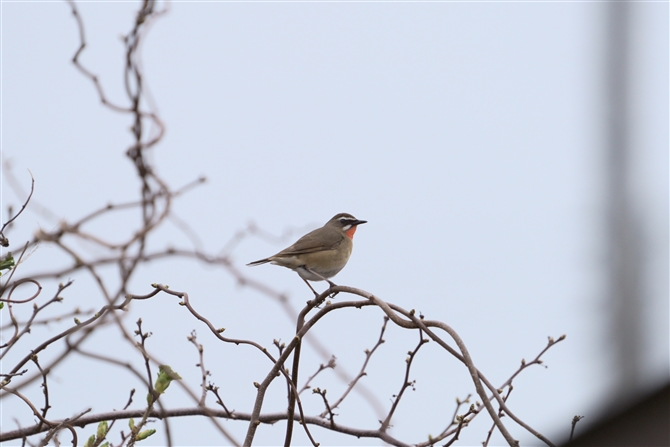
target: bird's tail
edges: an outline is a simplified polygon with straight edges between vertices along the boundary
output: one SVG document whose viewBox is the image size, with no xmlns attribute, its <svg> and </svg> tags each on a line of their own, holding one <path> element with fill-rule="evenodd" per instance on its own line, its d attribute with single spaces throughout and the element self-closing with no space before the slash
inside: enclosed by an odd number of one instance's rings
<svg viewBox="0 0 670 447">
<path fill-rule="evenodd" d="M 264 264 L 270 262 L 270 259 L 264 259 L 260 260 L 248 263 L 247 266 L 255 266 Z"/>
</svg>

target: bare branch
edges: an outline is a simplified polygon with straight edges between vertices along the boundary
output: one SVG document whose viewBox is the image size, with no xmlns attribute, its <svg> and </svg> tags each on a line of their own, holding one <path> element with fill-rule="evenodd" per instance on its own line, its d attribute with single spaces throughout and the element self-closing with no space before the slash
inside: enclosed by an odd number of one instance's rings
<svg viewBox="0 0 670 447">
<path fill-rule="evenodd" d="M 33 175 L 29 171 L 31 178 L 31 188 L 27 198 L 24 202 L 19 212 L 12 217 L 6 222 L 2 226 L 0 229 L 0 246 L 5 247 L 9 247 L 9 241 L 4 234 L 4 230 L 23 212 L 30 201 L 34 192 L 34 187 L 35 181 Z"/>
<path fill-rule="evenodd" d="M 572 420 L 571 425 L 571 429 L 569 438 L 569 442 L 572 441 L 575 429 L 576 426 L 579 421 L 584 418 L 584 416 L 576 415 L 575 415 Z"/>
<path fill-rule="evenodd" d="M 320 364 L 320 365 L 316 372 L 311 376 L 308 379 L 300 390 L 298 394 L 302 394 L 305 390 L 310 388 L 310 383 L 323 371 L 327 369 L 334 369 L 336 365 L 336 357 L 332 356 L 328 363 L 324 365 L 325 364 Z"/>
<path fill-rule="evenodd" d="M 394 396 L 394 400 L 391 408 L 385 420 L 381 424 L 380 431 L 385 431 L 389 428 L 391 419 L 406 389 L 410 387 L 414 387 L 415 382 L 409 380 L 409 376 L 412 363 L 419 350 L 428 340 L 423 338 L 423 334 L 421 330 L 419 330 L 419 341 L 414 350 L 408 352 L 408 356 L 405 361 L 406 363 L 404 378 L 401 388 L 398 394 Z"/>
<path fill-rule="evenodd" d="M 330 406 L 326 397 L 326 390 L 322 390 L 319 388 L 315 388 L 314 390 L 313 388 L 313 393 L 321 396 L 325 406 L 328 417 L 328 421 L 329 420 L 331 424 L 331 428 L 335 427 L 333 408 L 331 405 Z"/>
<path fill-rule="evenodd" d="M 337 408 L 354 388 L 360 379 L 366 375 L 366 369 L 369 361 L 372 356 L 379 346 L 385 342 L 383 338 L 387 326 L 388 320 L 389 320 L 387 316 L 384 316 L 384 320 L 377 343 L 375 345 L 371 350 L 365 349 L 365 359 L 361 368 L 359 372 L 352 382 L 351 381 L 344 393 L 340 398 L 336 400 L 332 407 Z M 320 417 L 324 417 L 325 415 L 323 412 Z"/>
<path fill-rule="evenodd" d="M 211 375 L 209 371 L 205 369 L 204 362 L 204 354 L 203 356 L 204 349 L 202 344 L 197 343 L 197 338 L 195 330 L 193 330 L 190 336 L 187 337 L 188 341 L 194 345 L 198 351 L 199 357 L 199 363 L 195 366 L 200 367 L 201 371 L 201 376 L 202 382 L 201 386 L 202 390 L 202 395 L 198 405 L 205 406 L 206 404 L 206 398 L 208 389 L 207 384 L 207 377 Z"/>
</svg>

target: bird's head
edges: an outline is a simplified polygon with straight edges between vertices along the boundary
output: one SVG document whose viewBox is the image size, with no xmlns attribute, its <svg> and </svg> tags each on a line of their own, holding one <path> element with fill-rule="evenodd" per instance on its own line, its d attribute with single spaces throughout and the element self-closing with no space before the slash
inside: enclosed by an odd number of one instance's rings
<svg viewBox="0 0 670 447">
<path fill-rule="evenodd" d="M 366 223 L 368 221 L 360 220 L 356 219 L 353 215 L 346 213 L 339 213 L 329 220 L 326 224 L 326 226 L 332 226 L 342 231 L 351 239 L 352 239 L 358 225 Z"/>
</svg>

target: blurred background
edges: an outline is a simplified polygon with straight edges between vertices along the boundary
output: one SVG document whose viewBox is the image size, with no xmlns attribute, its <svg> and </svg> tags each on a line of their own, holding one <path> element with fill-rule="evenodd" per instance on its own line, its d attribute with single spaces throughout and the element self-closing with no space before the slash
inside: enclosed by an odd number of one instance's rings
<svg viewBox="0 0 670 447">
<path fill-rule="evenodd" d="M 144 76 L 167 135 L 151 152 L 158 172 L 174 189 L 204 175 L 209 181 L 173 203 L 179 219 L 159 230 L 151 246 L 199 247 L 216 255 L 250 223 L 280 238 L 243 237 L 231 255 L 238 266 L 274 253 L 342 211 L 370 222 L 358 228 L 352 259 L 334 282 L 367 290 L 385 300 L 451 325 L 462 336 L 478 366 L 494 384 L 503 383 L 521 363 L 537 356 L 549 337 L 568 336 L 544 356 L 546 368 L 534 367 L 517 377 L 508 405 L 527 423 L 557 442 L 568 436 L 573 415 L 585 415 L 582 429 L 605 412 L 669 381 L 668 150 L 668 4 L 571 2 L 405 3 L 174 2 L 153 26 L 142 48 Z M 125 150 L 132 142 L 129 117 L 103 108 L 92 85 L 70 63 L 80 38 L 68 4 L 57 2 L 2 2 L 2 212 L 26 198 L 10 185 L 9 172 L 27 191 L 30 171 L 37 182 L 33 202 L 10 236 L 19 245 L 40 228 L 51 230 L 62 220 L 73 221 L 104 204 L 136 199 L 139 186 Z M 268 347 L 274 338 L 289 342 L 295 324 L 282 304 L 238 283 L 227 271 L 193 262 L 156 262 L 143 267 L 132 282 L 133 293 L 146 294 L 155 281 L 189 293 L 196 308 L 235 338 L 251 338 Z M 248 412 L 269 363 L 253 350 L 221 345 L 175 303 L 165 298 L 135 305 L 126 321 L 142 316 L 155 354 L 197 387 L 197 355 L 185 338 L 195 328 L 205 348 L 205 361 L 230 408 Z M 467 371 L 431 342 L 419 354 L 411 376 L 418 382 L 399 408 L 390 433 L 410 443 L 439 432 L 453 411 L 455 399 L 473 392 Z M 88 42 L 80 61 L 99 77 L 108 97 L 123 104 L 123 36 L 132 26 L 138 3 L 78 3 Z M 414 347 L 419 336 L 391 326 L 362 383 L 377 396 L 374 401 L 354 393 L 340 410 L 341 423 L 372 429 L 403 381 L 405 353 Z M 54 419 L 83 410 L 96 395 L 96 412 L 122 407 L 135 378 L 106 366 L 107 379 L 87 358 L 54 369 Z M 315 336 L 338 360 L 338 368 L 354 374 L 379 335 L 383 314 L 372 308 L 338 313 L 316 328 Z M 312 294 L 294 272 L 266 265 L 242 272 L 285 296 L 298 309 Z M 174 420 L 176 445 L 214 445 L 222 441 L 205 420 Z M 59 269 L 67 259 L 45 244 L 32 253 L 21 273 Z M 31 414 L 9 397 L 0 401 L 2 431 L 33 423 Z M 99 308 L 90 278 L 79 274 L 66 299 L 85 308 Z M 122 214 L 89 227 L 113 240 L 138 222 L 137 214 Z M 491 422 L 482 415 L 460 435 L 461 445 L 480 445 Z M 112 327 L 87 343 L 90 350 L 113 351 L 122 342 Z M 323 445 L 380 445 L 378 440 L 353 439 L 314 429 Z M 275 445 L 285 425 L 259 427 L 258 445 Z M 301 375 L 306 377 L 326 360 L 307 346 Z M 285 385 L 277 383 L 265 409 L 278 412 L 285 404 Z M 507 419 L 511 432 L 526 445 L 540 442 Z M 331 371 L 318 386 L 335 391 L 345 385 Z M 165 396 L 171 406 L 187 405 L 188 399 L 176 391 Z M 245 423 L 223 422 L 242 441 Z M 304 405 L 320 412 L 321 398 L 309 394 Z M 56 326 L 32 333 L 27 349 Z M 181 230 L 185 223 L 199 237 L 196 243 Z M 297 429 L 295 445 L 308 442 Z M 95 246 L 78 247 L 95 255 Z M 150 444 L 161 445 L 160 431 Z M 505 442 L 496 433 L 492 445 Z"/>
</svg>

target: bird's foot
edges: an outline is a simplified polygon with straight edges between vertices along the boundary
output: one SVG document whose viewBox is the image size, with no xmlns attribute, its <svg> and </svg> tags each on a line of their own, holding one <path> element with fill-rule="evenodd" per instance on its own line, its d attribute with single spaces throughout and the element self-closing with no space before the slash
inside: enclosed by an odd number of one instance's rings
<svg viewBox="0 0 670 447">
<path fill-rule="evenodd" d="M 333 299 L 339 292 L 340 291 L 335 291 L 329 295 L 329 298 Z M 337 285 L 331 281 L 328 281 L 330 288 L 337 287 Z"/>
</svg>

